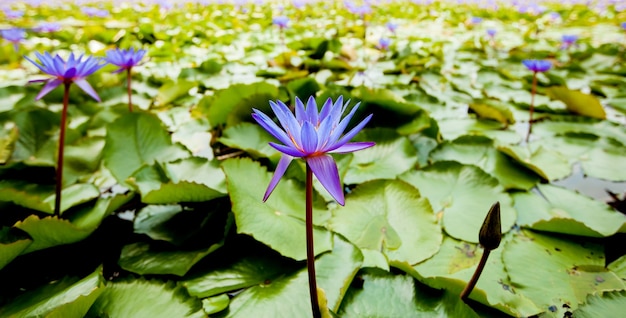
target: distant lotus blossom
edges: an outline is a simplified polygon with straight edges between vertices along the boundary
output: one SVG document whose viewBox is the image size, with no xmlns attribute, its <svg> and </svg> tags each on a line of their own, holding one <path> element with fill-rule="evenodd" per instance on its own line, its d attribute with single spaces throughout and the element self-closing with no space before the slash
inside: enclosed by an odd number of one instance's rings
<svg viewBox="0 0 626 318">
<path fill-rule="evenodd" d="M 298 9 L 302 9 L 308 3 L 304 0 L 292 0 L 292 3 L 294 7 Z"/>
<path fill-rule="evenodd" d="M 387 38 L 380 38 L 378 43 L 377 48 L 383 51 L 384 51 L 388 50 L 391 43 L 391 39 Z"/>
<path fill-rule="evenodd" d="M 14 19 L 18 19 L 24 16 L 24 11 L 18 10 L 13 10 L 9 8 L 6 9 L 3 9 L 4 14 L 6 19 L 10 19 L 8 20 Z"/>
<path fill-rule="evenodd" d="M 11 28 L 13 29 L 1 30 L 0 31 L 0 35 L 6 40 L 12 43 L 16 52 L 19 50 L 19 43 L 23 40 L 24 40 L 26 34 L 24 30 L 19 28 Z"/>
<path fill-rule="evenodd" d="M 398 24 L 391 22 L 387 22 L 386 26 L 389 31 L 393 33 L 395 33 L 397 29 L 398 25 Z"/>
<path fill-rule="evenodd" d="M 62 84 L 68 85 L 74 83 L 93 98 L 98 101 L 101 100 L 90 84 L 86 81 L 86 77 L 92 74 L 104 66 L 107 63 L 101 63 L 101 60 L 90 56 L 83 60 L 83 54 L 76 59 L 73 52 L 66 61 L 58 55 L 52 57 L 47 51 L 45 54 L 35 53 L 41 63 L 40 64 L 25 56 L 25 58 L 39 68 L 43 72 L 52 76 L 50 79 L 44 80 L 47 83 L 36 97 L 39 100 L 55 88 Z M 32 81 L 39 82 L 42 80 Z"/>
<path fill-rule="evenodd" d="M 371 120 L 371 114 L 355 126 L 348 132 L 344 134 L 346 128 L 358 108 L 360 103 L 353 107 L 348 114 L 342 119 L 343 113 L 347 110 L 349 102 L 344 103 L 341 96 L 333 103 L 332 99 L 328 98 L 319 112 L 314 96 L 310 96 L 305 106 L 300 99 L 296 97 L 295 108 L 295 116 L 282 101 L 270 101 L 270 105 L 282 128 L 277 125 L 270 117 L 257 109 L 253 109 L 252 117 L 267 131 L 283 144 L 271 142 L 268 144 L 282 153 L 281 158 L 264 196 L 262 201 L 266 201 L 284 174 L 291 161 L 295 158 L 303 158 L 322 185 L 340 205 L 344 205 L 344 194 L 336 163 L 330 153 L 348 153 L 368 148 L 374 146 L 374 142 L 348 142 Z"/>
<path fill-rule="evenodd" d="M 487 29 L 486 31 L 487 35 L 491 38 L 494 38 L 497 33 L 497 30 L 495 29 Z"/>
<path fill-rule="evenodd" d="M 551 21 L 553 21 L 553 22 L 561 19 L 561 15 L 559 13 L 555 12 L 551 12 L 549 15 Z"/>
<path fill-rule="evenodd" d="M 272 19 L 272 23 L 282 29 L 286 28 L 288 27 L 289 19 L 288 17 L 284 16 L 277 16 Z"/>
<path fill-rule="evenodd" d="M 546 60 L 536 60 L 533 59 L 529 60 L 524 60 L 522 61 L 523 65 L 527 67 L 528 70 L 535 72 L 543 72 L 547 71 L 551 68 L 552 64 L 550 61 Z"/>
<path fill-rule="evenodd" d="M 349 12 L 359 15 L 362 19 L 367 14 L 371 14 L 372 10 L 371 6 L 367 4 L 357 5 L 349 1 L 346 1 L 345 4 L 346 7 Z"/>
<path fill-rule="evenodd" d="M 626 22 L 622 22 L 621 25 L 622 29 L 626 30 Z"/>
<path fill-rule="evenodd" d="M 483 20 L 482 18 L 478 17 L 473 17 L 470 19 L 470 23 L 476 25 L 476 24 L 480 24 Z"/>
<path fill-rule="evenodd" d="M 135 51 L 135 48 L 128 49 L 130 50 L 118 49 L 110 50 L 106 52 L 105 60 L 109 63 L 119 67 L 120 68 L 113 73 L 118 73 L 131 68 L 137 65 L 143 58 L 147 51 L 142 49 Z"/>
<path fill-rule="evenodd" d="M 109 16 L 109 11 L 92 7 L 82 7 L 81 10 L 84 14 L 90 17 L 105 17 Z"/>
<path fill-rule="evenodd" d="M 578 39 L 578 36 L 576 35 L 563 35 L 562 38 L 562 43 L 561 48 L 563 49 L 567 49 L 574 45 Z"/>
<path fill-rule="evenodd" d="M 36 31 L 41 32 L 48 33 L 55 32 L 61 30 L 61 24 L 54 22 L 41 22 L 35 29 Z"/>
</svg>

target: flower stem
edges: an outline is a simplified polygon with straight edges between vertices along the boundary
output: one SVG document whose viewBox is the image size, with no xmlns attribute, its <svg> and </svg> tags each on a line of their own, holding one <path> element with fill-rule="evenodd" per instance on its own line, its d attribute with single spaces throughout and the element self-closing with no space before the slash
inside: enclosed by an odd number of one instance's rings
<svg viewBox="0 0 626 318">
<path fill-rule="evenodd" d="M 460 298 L 465 302 L 474 288 L 483 270 L 487 260 L 491 251 L 491 250 L 485 248 L 478 265 L 472 277 L 462 292 Z"/>
<path fill-rule="evenodd" d="M 133 110 L 132 99 L 131 80 L 131 70 L 130 66 L 127 70 L 127 88 L 128 100 L 129 112 L 132 112 Z"/>
<path fill-rule="evenodd" d="M 306 231 L 307 253 L 307 265 L 309 284 L 310 299 L 313 316 L 315 318 L 320 318 L 321 316 L 318 299 L 316 279 L 315 268 L 315 258 L 313 236 L 313 175 L 310 167 L 307 163 L 306 168 Z"/>
<path fill-rule="evenodd" d="M 60 129 L 59 144 L 57 160 L 56 179 L 55 196 L 55 200 L 54 215 L 60 216 L 61 194 L 62 187 L 64 148 L 66 126 L 67 112 L 69 101 L 69 91 L 71 83 L 64 83 L 64 95 Z"/>
<path fill-rule="evenodd" d="M 534 98 L 536 93 L 537 79 L 537 72 L 534 72 L 533 75 L 532 87 L 531 92 L 531 102 L 530 104 L 529 115 L 528 132 L 525 140 L 527 144 L 531 135 L 533 119 L 534 107 Z"/>
</svg>

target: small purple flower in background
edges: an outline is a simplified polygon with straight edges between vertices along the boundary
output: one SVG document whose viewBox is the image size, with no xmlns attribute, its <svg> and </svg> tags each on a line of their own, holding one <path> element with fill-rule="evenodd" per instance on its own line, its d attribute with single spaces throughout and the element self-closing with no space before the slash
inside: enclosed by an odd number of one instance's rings
<svg viewBox="0 0 626 318">
<path fill-rule="evenodd" d="M 497 30 L 495 29 L 487 29 L 486 32 L 489 37 L 493 39 L 497 33 Z"/>
<path fill-rule="evenodd" d="M 543 72 L 547 71 L 551 68 L 552 64 L 550 61 L 546 60 L 538 60 L 532 59 L 530 60 L 523 60 L 522 62 L 525 67 L 529 70 L 535 72 Z"/>
<path fill-rule="evenodd" d="M 272 19 L 272 23 L 277 26 L 281 29 L 288 28 L 289 18 L 285 16 L 277 16 Z"/>
<path fill-rule="evenodd" d="M 561 15 L 557 12 L 550 12 L 549 16 L 551 21 L 554 22 L 559 21 L 561 19 Z"/>
<path fill-rule="evenodd" d="M 133 67 L 138 65 L 145 55 L 147 51 L 142 49 L 136 51 L 132 48 L 128 50 L 121 49 L 117 48 L 119 49 L 110 50 L 106 52 L 105 60 L 109 63 L 119 67 L 120 68 L 113 73 L 118 73 L 123 71 L 127 71 L 127 89 L 129 110 L 131 113 L 133 108 L 132 106 L 131 71 Z"/>
<path fill-rule="evenodd" d="M 377 47 L 380 50 L 384 51 L 388 50 L 391 43 L 391 39 L 387 38 L 380 38 Z"/>
<path fill-rule="evenodd" d="M 483 20 L 482 18 L 478 17 L 472 17 L 470 20 L 470 22 L 472 25 L 476 25 L 481 23 Z"/>
<path fill-rule="evenodd" d="M 551 68 L 552 64 L 549 60 L 537 60 L 533 59 L 531 60 L 523 60 L 522 62 L 525 67 L 529 70 L 533 72 L 533 76 L 531 94 L 531 99 L 529 107 L 529 117 L 528 130 L 527 135 L 525 141 L 528 142 L 532 131 L 533 116 L 534 110 L 534 97 L 536 92 L 537 82 L 537 73 L 544 72 L 548 71 Z"/>
<path fill-rule="evenodd" d="M 11 28 L 13 29 L 1 30 L 0 31 L 0 35 L 6 40 L 12 43 L 16 52 L 19 51 L 19 43 L 25 38 L 26 34 L 24 30 L 19 28 Z"/>
<path fill-rule="evenodd" d="M 578 40 L 578 36 L 576 35 L 564 35 L 563 34 L 562 39 L 561 49 L 567 49 L 575 45 L 576 41 Z"/>
<path fill-rule="evenodd" d="M 623 30 L 626 30 L 626 22 L 623 22 L 620 24 Z"/>
<path fill-rule="evenodd" d="M 54 22 L 41 22 L 35 29 L 36 31 L 41 32 L 48 33 L 55 32 L 61 30 L 61 24 Z"/>
<path fill-rule="evenodd" d="M 13 10 L 9 8 L 4 8 L 3 11 L 6 19 L 12 20 L 13 19 L 18 19 L 24 16 L 24 11 L 18 10 Z"/>
<path fill-rule="evenodd" d="M 349 101 L 344 104 L 342 95 L 333 103 L 331 98 L 327 99 L 319 113 L 315 99 L 312 95 L 307 102 L 306 108 L 298 97 L 295 101 L 295 116 L 282 101 L 270 101 L 270 105 L 282 128 L 280 128 L 270 117 L 255 108 L 252 117 L 266 130 L 283 144 L 269 142 L 271 146 L 283 154 L 262 200 L 267 200 L 294 158 L 303 158 L 322 185 L 340 205 L 344 205 L 344 194 L 336 163 L 329 153 L 348 153 L 368 148 L 374 146 L 374 142 L 348 142 L 371 120 L 371 114 L 363 120 L 345 135 L 343 133 L 360 104 L 355 105 L 348 114 L 342 119 L 342 115 L 348 107 Z"/>
<path fill-rule="evenodd" d="M 389 31 L 393 33 L 395 33 L 397 29 L 398 25 L 398 24 L 391 22 L 387 22 L 386 26 Z"/>
<path fill-rule="evenodd" d="M 107 10 L 95 8 L 93 7 L 82 7 L 81 10 L 83 13 L 89 17 L 105 17 L 109 16 L 109 12 Z"/>
<path fill-rule="evenodd" d="M 307 5 L 307 1 L 303 0 L 292 0 L 292 2 L 293 6 L 297 9 L 301 9 L 305 6 Z"/>
<path fill-rule="evenodd" d="M 118 73 L 123 71 L 128 70 L 137 65 L 142 60 L 145 55 L 147 51 L 142 49 L 137 50 L 137 51 L 133 48 L 126 50 L 117 48 L 119 49 L 107 50 L 105 60 L 109 63 L 119 67 L 120 68 L 113 73 Z"/>
<path fill-rule="evenodd" d="M 93 98 L 98 101 L 101 100 L 90 84 L 86 81 L 86 77 L 92 74 L 104 66 L 107 63 L 101 63 L 99 59 L 90 56 L 83 60 L 83 54 L 76 59 L 73 52 L 66 61 L 58 55 L 53 57 L 47 51 L 43 55 L 35 52 L 41 64 L 34 61 L 27 57 L 25 58 L 39 68 L 43 72 L 54 77 L 46 80 L 46 84 L 36 97 L 39 100 L 55 88 L 62 84 L 68 85 L 74 83 Z M 33 82 L 39 82 L 40 80 Z"/>
<path fill-rule="evenodd" d="M 66 61 L 58 55 L 53 57 L 47 51 L 43 55 L 35 52 L 41 64 L 34 61 L 27 57 L 24 57 L 36 66 L 43 72 L 52 76 L 52 78 L 45 80 L 36 80 L 30 82 L 37 82 L 46 81 L 45 85 L 36 97 L 36 101 L 40 99 L 55 88 L 63 84 L 64 88 L 63 106 L 62 110 L 56 172 L 55 200 L 54 215 L 59 217 L 61 213 L 61 199 L 63 180 L 63 164 L 67 111 L 69 103 L 69 92 L 71 84 L 74 83 L 95 100 L 100 101 L 99 97 L 90 84 L 86 81 L 86 77 L 92 74 L 104 66 L 107 63 L 101 63 L 100 59 L 89 57 L 83 60 L 83 54 L 76 59 L 73 52 Z"/>
</svg>

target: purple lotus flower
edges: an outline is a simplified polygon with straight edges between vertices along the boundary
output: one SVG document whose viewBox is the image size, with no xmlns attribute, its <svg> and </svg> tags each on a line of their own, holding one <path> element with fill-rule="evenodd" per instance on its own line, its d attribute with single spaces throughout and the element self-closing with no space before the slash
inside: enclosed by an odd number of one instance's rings
<svg viewBox="0 0 626 318">
<path fill-rule="evenodd" d="M 289 18 L 285 16 L 277 16 L 272 19 L 272 23 L 275 25 L 276 25 L 281 29 L 287 28 L 289 22 Z"/>
<path fill-rule="evenodd" d="M 36 31 L 41 32 L 48 33 L 55 32 L 61 30 L 61 24 L 54 22 L 41 22 L 35 29 Z"/>
<path fill-rule="evenodd" d="M 19 43 L 24 39 L 26 34 L 24 30 L 19 28 L 11 28 L 13 29 L 1 30 L 0 31 L 0 35 L 6 40 L 12 43 L 16 51 L 20 50 L 19 49 Z"/>
<path fill-rule="evenodd" d="M 117 48 L 119 49 L 110 50 L 106 52 L 105 60 L 109 63 L 119 67 L 120 68 L 112 73 L 118 73 L 131 68 L 137 65 L 143 58 L 147 51 L 142 49 L 136 51 L 132 48 L 128 50 L 121 49 Z"/>
<path fill-rule="evenodd" d="M 543 72 L 547 71 L 551 68 L 552 64 L 550 61 L 546 60 L 537 60 L 531 59 L 533 60 L 523 60 L 522 63 L 526 66 L 528 70 L 535 72 Z"/>
<path fill-rule="evenodd" d="M 486 31 L 487 35 L 491 38 L 494 38 L 497 32 L 497 30 L 493 29 L 487 29 Z"/>
<path fill-rule="evenodd" d="M 392 22 L 388 22 L 386 25 L 387 28 L 390 32 L 395 33 L 397 29 L 398 25 L 398 24 Z"/>
<path fill-rule="evenodd" d="M 623 22 L 619 25 L 621 25 L 622 29 L 626 30 L 626 22 Z"/>
<path fill-rule="evenodd" d="M 563 35 L 562 38 L 562 43 L 561 47 L 562 49 L 566 49 L 574 45 L 577 40 L 578 40 L 578 36 L 576 35 Z"/>
<path fill-rule="evenodd" d="M 482 18 L 478 17 L 473 17 L 470 19 L 470 23 L 476 25 L 476 24 L 480 24 L 483 20 Z"/>
<path fill-rule="evenodd" d="M 94 99 L 100 101 L 99 97 L 95 91 L 85 78 L 103 67 L 107 63 L 100 63 L 101 60 L 90 56 L 83 60 L 83 54 L 76 59 L 73 52 L 66 61 L 58 55 L 53 57 L 47 51 L 43 55 L 39 53 L 35 53 L 41 63 L 40 64 L 25 56 L 25 58 L 39 68 L 42 72 L 54 76 L 46 80 L 37 80 L 32 82 L 46 81 L 46 84 L 36 97 L 37 101 L 61 84 L 67 85 L 73 83 L 77 85 Z"/>
<path fill-rule="evenodd" d="M 383 50 L 384 51 L 388 50 L 391 43 L 391 39 L 387 38 L 380 38 L 377 47 L 379 50 Z"/>
<path fill-rule="evenodd" d="M 82 7 L 81 10 L 83 13 L 89 17 L 105 17 L 109 16 L 109 11 L 92 7 Z"/>
<path fill-rule="evenodd" d="M 4 14 L 6 18 L 7 19 L 11 20 L 12 19 L 17 19 L 21 18 L 24 14 L 24 11 L 18 10 L 13 10 L 9 8 L 5 8 L 7 9 L 3 9 Z"/>
<path fill-rule="evenodd" d="M 283 154 L 263 198 L 264 202 L 268 198 L 282 177 L 293 158 L 303 158 L 322 185 L 340 205 L 344 205 L 344 195 L 336 163 L 329 153 L 349 153 L 374 146 L 374 142 L 348 142 L 371 120 L 371 114 L 343 136 L 342 135 L 347 126 L 360 104 L 355 105 L 349 113 L 342 120 L 341 117 L 347 108 L 349 101 L 344 104 L 342 95 L 333 103 L 331 98 L 327 99 L 319 113 L 315 99 L 312 95 L 307 102 L 306 108 L 298 97 L 295 101 L 295 116 L 282 101 L 270 101 L 270 105 L 282 128 L 280 128 L 270 117 L 255 108 L 252 117 L 266 130 L 283 144 L 268 143 Z"/>
</svg>

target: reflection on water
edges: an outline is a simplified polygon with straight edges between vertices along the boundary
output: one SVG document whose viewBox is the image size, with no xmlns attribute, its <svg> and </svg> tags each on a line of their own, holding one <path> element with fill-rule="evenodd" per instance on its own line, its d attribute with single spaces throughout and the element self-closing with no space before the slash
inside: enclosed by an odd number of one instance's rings
<svg viewBox="0 0 626 318">
<path fill-rule="evenodd" d="M 621 197 L 622 194 L 626 193 L 626 182 L 615 182 L 599 179 L 592 177 L 585 176 L 582 170 L 580 163 L 575 163 L 573 166 L 573 173 L 565 179 L 554 181 L 551 184 L 577 191 L 582 194 L 586 195 L 600 201 L 606 202 L 613 201 L 613 199 L 607 192 L 607 190 L 616 194 Z"/>
</svg>

